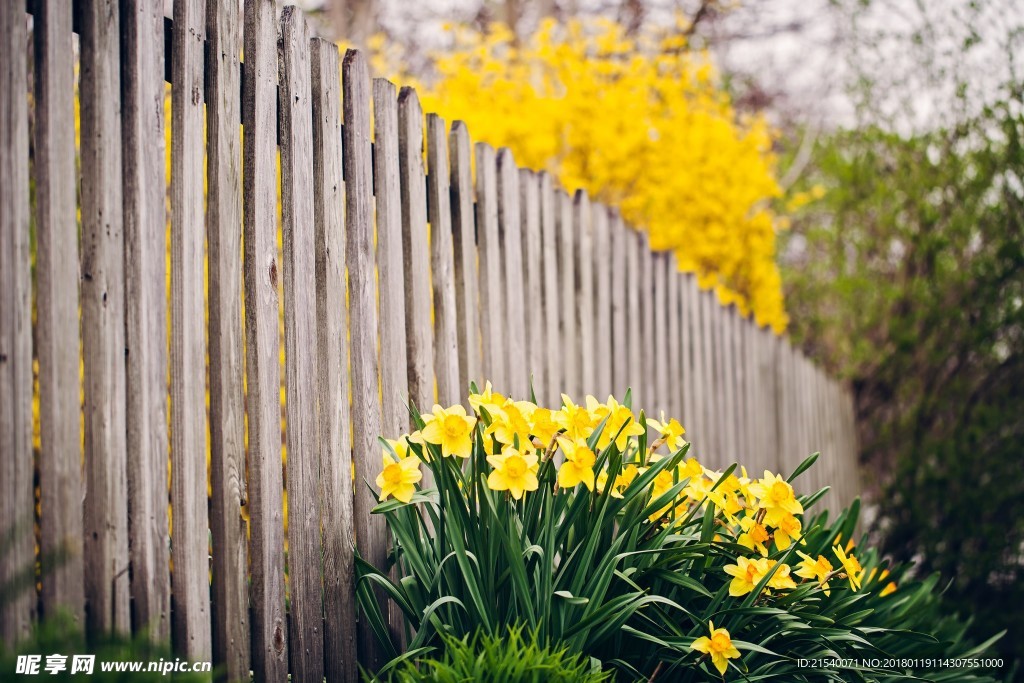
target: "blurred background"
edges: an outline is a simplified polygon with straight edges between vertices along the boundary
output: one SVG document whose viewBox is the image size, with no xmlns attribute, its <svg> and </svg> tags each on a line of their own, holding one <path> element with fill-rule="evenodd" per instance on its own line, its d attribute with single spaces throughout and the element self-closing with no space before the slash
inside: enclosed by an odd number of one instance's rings
<svg viewBox="0 0 1024 683">
<path fill-rule="evenodd" d="M 635 226 L 649 231 L 654 248 L 675 250 L 682 268 L 696 272 L 703 285 L 794 340 L 822 366 L 850 383 L 856 396 L 863 475 L 869 487 L 870 533 L 893 559 L 915 562 L 918 573 L 942 572 L 950 607 L 973 618 L 978 639 L 1008 628 L 1000 647 L 1006 657 L 1019 656 L 1024 636 L 1024 253 L 1024 90 L 1017 56 L 1024 54 L 1024 5 L 1012 0 L 722 0 L 306 0 L 324 35 L 372 50 L 377 74 L 420 86 L 428 110 L 467 120 L 476 139 L 511 147 L 518 161 L 553 171 L 570 190 L 581 187 L 619 207 Z"/>
</svg>

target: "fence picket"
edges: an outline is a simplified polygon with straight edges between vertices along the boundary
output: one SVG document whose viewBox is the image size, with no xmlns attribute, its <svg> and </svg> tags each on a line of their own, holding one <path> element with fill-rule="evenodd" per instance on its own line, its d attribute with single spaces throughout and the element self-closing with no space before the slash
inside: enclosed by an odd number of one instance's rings
<svg viewBox="0 0 1024 683">
<path fill-rule="evenodd" d="M 82 283 L 81 294 L 85 392 L 85 447 L 86 481 L 84 504 L 84 560 L 87 631 L 129 631 L 129 575 L 123 571 L 128 564 L 126 441 L 124 343 L 124 260 L 121 147 L 110 142 L 120 140 L 119 13 L 114 0 L 86 3 L 81 17 L 81 71 L 90 75 L 81 83 L 81 142 Z M 17 42 L 8 32 L 4 41 Z"/>
<path fill-rule="evenodd" d="M 540 220 L 542 235 L 543 280 L 544 300 L 544 318 L 543 325 L 545 330 L 547 366 L 546 399 L 547 405 L 553 408 L 560 405 L 560 393 L 564 387 L 562 353 L 564 340 L 561 335 L 560 321 L 564 316 L 560 314 L 562 304 L 559 286 L 559 244 L 556 197 L 551 176 L 543 171 L 540 175 Z"/>
<path fill-rule="evenodd" d="M 577 240 L 576 263 L 576 328 L 579 339 L 577 343 L 580 354 L 580 394 L 596 394 L 598 390 L 596 384 L 595 311 L 594 288 L 594 239 L 590 200 L 584 190 L 577 190 L 573 199 L 573 210 L 574 232 Z"/>
<path fill-rule="evenodd" d="M 503 393 L 509 392 L 509 384 L 506 373 L 506 349 L 505 310 L 503 304 L 502 255 L 499 239 L 497 169 L 494 149 L 488 145 L 477 142 L 475 149 L 476 161 L 476 218 L 479 259 L 480 326 L 482 341 L 482 375 Z"/>
<path fill-rule="evenodd" d="M 683 401 L 681 359 L 681 274 L 679 273 L 675 255 L 670 252 L 667 259 L 666 273 L 667 301 L 667 336 L 666 340 L 668 352 L 667 379 L 668 385 L 668 404 L 666 408 L 668 418 L 682 419 Z"/>
<path fill-rule="evenodd" d="M 315 254 L 317 323 L 319 427 L 321 441 L 320 458 L 320 490 L 323 537 L 323 589 L 325 673 L 328 683 L 355 683 L 358 679 L 356 635 L 353 625 L 356 621 L 353 517 L 348 354 L 348 317 L 345 288 L 346 245 L 345 241 L 340 92 L 340 62 L 338 48 L 330 42 L 316 38 L 311 41 L 312 61 L 313 156 Z"/>
<path fill-rule="evenodd" d="M 663 411 L 668 418 L 670 411 L 668 393 L 669 395 L 668 324 L 667 272 L 669 264 L 667 252 L 658 252 L 652 255 L 653 279 L 653 331 L 652 335 L 654 344 L 653 369 L 651 375 L 654 381 L 653 387 L 655 395 L 654 404 L 650 406 L 651 416 L 659 420 Z"/>
<path fill-rule="evenodd" d="M 628 226 L 622 223 L 620 217 L 619 221 L 622 229 L 624 244 L 626 272 L 626 308 L 627 328 L 625 332 L 628 336 L 628 385 L 632 392 L 632 401 L 634 408 L 638 409 L 643 406 L 641 399 L 642 389 L 639 384 L 642 380 L 643 364 L 641 309 L 640 235 Z"/>
<path fill-rule="evenodd" d="M 247 565 L 246 522 L 242 508 L 246 495 L 243 376 L 241 239 L 242 225 L 239 111 L 241 20 L 238 4 L 230 0 L 208 0 L 206 19 L 207 44 L 206 49 L 207 90 L 206 101 L 208 154 L 207 175 L 207 228 L 209 272 L 209 358 L 211 454 L 210 469 L 212 498 L 210 516 L 212 563 L 213 661 L 224 668 L 228 681 L 239 681 L 249 677 L 249 616 L 246 580 Z"/>
<path fill-rule="evenodd" d="M 459 383 L 458 311 L 456 305 L 456 281 L 454 261 L 452 217 L 450 202 L 449 179 L 450 175 L 446 139 L 445 121 L 435 114 L 427 114 L 426 121 L 428 219 L 430 224 L 431 258 L 430 276 L 432 281 L 434 321 L 434 369 L 436 374 L 438 401 L 447 406 L 460 402 L 467 389 Z"/>
<path fill-rule="evenodd" d="M 560 389 L 574 400 L 582 402 L 579 359 L 579 337 L 577 333 L 577 325 L 576 272 L 577 238 L 573 216 L 572 199 L 561 189 L 555 191 L 556 230 L 560 236 L 559 245 L 560 284 L 561 288 L 560 317 L 561 356 L 563 363 L 563 374 L 564 386 Z"/>
<path fill-rule="evenodd" d="M 409 374 L 406 367 L 408 357 L 407 338 L 410 324 L 406 316 L 406 290 L 402 219 L 402 194 L 399 154 L 399 123 L 396 87 L 389 81 L 379 78 L 373 80 L 374 143 L 373 148 L 373 187 L 376 206 L 376 250 L 379 303 L 380 378 L 382 403 L 381 414 L 382 433 L 390 439 L 408 431 L 409 419 L 405 403 L 409 398 Z"/>
<path fill-rule="evenodd" d="M 611 318 L 612 392 L 620 401 L 628 386 L 630 378 L 629 365 L 629 342 L 631 335 L 627 321 L 628 317 L 627 306 L 627 240 L 629 235 L 617 211 L 613 211 L 609 217 L 610 249 L 610 271 L 607 275 L 610 281 L 611 291 Z"/>
<path fill-rule="evenodd" d="M 255 680 L 285 682 L 288 668 L 285 595 L 282 482 L 278 299 L 276 154 L 277 90 L 276 9 L 273 0 L 256 0 L 245 3 L 244 30 L 244 51 L 245 57 L 243 117 L 244 220 L 243 225 L 246 352 L 245 356 L 248 429 L 250 603 L 252 612 L 252 667 Z"/>
<path fill-rule="evenodd" d="M 21 593 L 0 606 L 0 644 L 11 646 L 30 635 L 35 599 L 31 586 L 22 586 L 24 574 L 34 567 L 34 503 L 32 423 L 32 343 L 30 261 L 29 146 L 26 20 L 23 3 L 7 2 L 0 9 L 0 147 L 0 327 L 0 454 L 0 532 L 7 543 L 0 564 L 0 586 L 17 585 Z M 86 565 L 92 570 L 89 595 L 100 599 L 93 605 L 119 605 L 126 616 L 127 606 L 110 600 L 109 584 L 104 589 L 96 585 L 99 576 L 112 579 L 127 558 L 127 534 L 123 514 L 114 516 L 115 529 L 102 528 L 103 537 L 92 545 L 97 549 L 110 550 Z M 118 346 L 103 351 L 96 338 L 108 332 L 116 337 L 117 312 L 112 310 L 109 321 L 97 307 L 97 287 L 89 286 L 89 319 L 98 329 L 90 334 L 88 350 L 96 353 L 96 360 L 110 360 L 111 377 L 98 367 L 87 377 L 97 389 L 112 384 L 114 398 L 124 398 L 123 368 L 117 384 Z M 112 259 L 121 237 L 119 213 L 109 217 L 113 234 L 109 244 L 95 233 L 102 232 L 97 207 L 114 206 L 116 196 L 112 188 L 97 188 L 90 183 L 90 214 L 82 213 L 92 231 L 85 246 L 100 253 L 94 265 L 114 268 L 113 276 L 120 273 Z M 113 502 L 123 504 L 124 469 L 123 449 L 107 460 L 98 446 L 108 437 L 123 447 L 123 436 L 115 431 L 94 431 L 99 419 L 90 424 L 99 443 L 94 443 L 91 451 L 99 462 L 90 463 L 89 473 L 98 485 L 114 490 Z M 107 43 L 95 33 L 102 18 L 94 11 L 89 13 L 90 42 L 83 44 L 83 56 L 102 63 L 100 84 L 117 90 L 116 73 L 107 68 L 116 58 L 117 42 Z M 113 124 L 114 104 L 91 118 L 91 131 Z M 87 147 L 94 160 L 103 162 L 102 168 L 119 170 L 114 154 L 96 156 L 98 144 Z M 95 495 L 91 497 L 89 529 L 97 529 L 101 510 Z M 97 108 L 101 88 L 90 89 L 88 107 Z M 106 404 L 109 409 L 123 430 L 125 419 L 117 406 Z M 120 282 L 113 282 L 115 300 L 120 301 Z M 116 621 L 121 628 L 127 628 L 126 617 Z M 118 583 L 119 588 L 127 588 L 127 581 Z"/>
<path fill-rule="evenodd" d="M 545 293 L 543 283 L 543 261 L 540 207 L 540 180 L 534 172 L 522 168 L 519 172 L 519 197 L 524 249 L 524 298 L 531 304 L 526 306 L 525 337 L 527 348 L 527 366 L 531 388 L 540 402 L 546 400 L 547 378 L 549 370 L 546 358 L 547 336 L 545 325 Z"/>
<path fill-rule="evenodd" d="M 480 334 L 479 288 L 482 281 L 478 274 L 477 263 L 476 233 L 471 168 L 471 144 L 465 124 L 455 120 L 449 134 L 449 154 L 451 166 L 450 188 L 454 250 L 455 296 L 457 315 L 459 386 L 460 397 L 467 394 L 471 382 L 483 382 Z"/>
<path fill-rule="evenodd" d="M 282 13 L 279 46 L 280 61 L 279 116 L 281 128 L 283 275 L 287 443 L 288 538 L 290 615 L 289 629 L 292 676 L 300 680 L 323 681 L 324 669 L 323 621 L 321 583 L 321 521 L 318 488 L 321 437 L 318 430 L 316 380 L 319 375 L 316 353 L 309 353 L 316 340 L 316 291 L 313 222 L 313 143 L 311 94 L 310 31 L 302 13 L 290 5 Z"/>
<path fill-rule="evenodd" d="M 79 627 L 84 626 L 83 545 L 81 508 L 66 502 L 82 500 L 78 356 L 79 263 L 76 206 L 74 129 L 65 123 L 74 119 L 73 94 L 72 6 L 63 0 L 44 0 L 34 5 L 35 76 L 35 119 L 34 162 L 36 197 L 37 353 L 39 361 L 40 423 L 39 485 L 40 505 L 40 550 L 43 615 L 63 609 Z M 139 561 L 140 573 L 167 565 L 166 538 L 162 548 L 147 546 L 154 552 L 151 565 Z M 160 257 L 157 277 L 163 295 L 163 180 L 160 184 Z M 153 424 L 149 443 L 163 447 L 166 458 L 166 413 L 163 424 Z M 169 632 L 167 613 L 154 628 L 154 636 L 167 636 Z M 167 314 L 162 297 L 152 311 L 154 324 Z M 3 207 L 18 207 L 17 199 L 4 195 Z M 155 387 L 161 396 L 165 393 L 165 375 Z M 19 500 L 15 491 L 4 492 L 4 500 Z M 0 89 L 3 94 L 17 92 L 13 83 Z M 169 575 L 164 571 L 163 582 L 169 597 Z M 152 85 L 153 73 L 137 83 Z M 18 482 L 18 477 L 12 473 L 4 481 Z M 166 506 L 163 513 L 163 532 L 166 537 Z M 162 146 L 159 173 L 164 173 Z M 15 291 L 5 280 L 3 291 Z M 18 61 L 3 61 L 17 69 Z M 4 318 L 3 329 L 13 329 Z M 161 105 L 160 137 L 163 141 Z M 19 149 L 6 143 L 4 149 Z M 160 346 L 166 363 L 165 346 Z"/>
<path fill-rule="evenodd" d="M 376 293 L 374 271 L 373 176 L 370 134 L 370 78 L 365 56 L 356 50 L 348 50 L 343 61 L 344 173 L 346 185 L 346 248 L 350 318 L 353 443 L 356 481 L 354 500 L 355 535 L 361 557 L 383 571 L 387 565 L 387 533 L 384 517 L 370 513 L 376 502 L 374 492 L 363 482 L 372 482 L 380 466 L 380 447 L 376 440 L 381 431 L 381 407 L 378 381 Z M 383 663 L 383 655 L 371 629 L 364 619 L 358 624 L 358 645 L 360 664 L 377 670 Z M 387 612 L 383 594 L 376 592 L 383 612 Z"/>
<path fill-rule="evenodd" d="M 430 272 L 430 252 L 427 219 L 427 201 L 424 162 L 423 114 L 416 91 L 404 86 L 399 95 L 399 145 L 405 285 L 405 299 L 407 334 L 407 355 L 409 398 L 422 411 L 428 411 L 434 403 L 434 374 L 433 327 L 431 321 L 432 294 Z"/>
<path fill-rule="evenodd" d="M 639 406 L 644 408 L 649 416 L 654 417 L 658 416 L 658 383 L 656 378 L 660 372 L 656 364 L 655 345 L 655 297 L 654 293 L 655 279 L 655 262 L 654 253 L 650 250 L 648 236 L 644 233 L 639 233 L 640 241 L 639 249 L 640 257 L 639 279 L 640 283 L 641 331 L 642 374 L 640 382 L 642 386 Z"/>
<path fill-rule="evenodd" d="M 591 206 L 593 260 L 595 300 L 594 333 L 592 344 L 595 350 L 595 391 L 598 398 L 604 401 L 612 392 L 612 364 L 613 358 L 611 342 L 611 317 L 612 313 L 610 269 L 611 262 L 608 211 L 603 204 L 595 202 Z"/>
<path fill-rule="evenodd" d="M 528 359 L 526 345 L 526 317 L 524 295 L 523 232 L 519 201 L 519 173 L 510 150 L 501 147 L 497 156 L 498 214 L 498 228 L 501 252 L 503 256 L 504 304 L 506 313 L 505 330 L 507 342 L 505 366 L 508 394 L 518 400 L 528 398 L 529 370 L 523 366 Z"/>
</svg>

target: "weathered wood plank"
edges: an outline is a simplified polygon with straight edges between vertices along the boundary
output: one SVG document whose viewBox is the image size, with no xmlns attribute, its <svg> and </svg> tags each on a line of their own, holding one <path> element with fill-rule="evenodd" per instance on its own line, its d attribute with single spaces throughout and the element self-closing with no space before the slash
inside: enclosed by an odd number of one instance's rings
<svg viewBox="0 0 1024 683">
<path fill-rule="evenodd" d="M 626 253 L 626 288 L 627 334 L 629 338 L 628 345 L 628 363 L 627 386 L 632 389 L 633 409 L 638 413 L 642 405 L 638 400 L 641 389 L 643 367 L 641 289 L 640 255 L 641 241 L 640 235 L 630 227 L 623 225 L 624 241 L 624 249 Z"/>
<path fill-rule="evenodd" d="M 642 373 L 640 402 L 637 407 L 644 409 L 648 415 L 655 418 L 658 414 L 658 404 L 657 376 L 662 373 L 662 368 L 657 367 L 655 349 L 655 262 L 646 233 L 641 233 L 641 240 L 639 250 L 640 271 L 639 275 L 641 286 L 640 296 L 641 316 L 641 348 L 643 368 Z"/>
<path fill-rule="evenodd" d="M 240 112 L 238 95 L 240 84 L 239 60 L 242 40 L 240 6 L 232 0 L 206 0 L 206 39 L 207 205 L 207 229 L 209 288 L 209 350 L 211 519 L 213 643 L 213 663 L 223 667 L 227 681 L 247 680 L 250 670 L 250 633 L 246 575 L 248 571 L 247 523 L 242 511 L 246 500 L 245 419 L 243 372 L 241 239 L 242 225 Z"/>
<path fill-rule="evenodd" d="M 653 281 L 653 328 L 654 348 L 652 376 L 655 400 L 649 406 L 651 416 L 660 419 L 664 412 L 667 416 L 671 414 L 669 399 L 670 384 L 668 343 L 669 339 L 668 324 L 668 275 L 669 261 L 667 252 L 652 253 Z"/>
<path fill-rule="evenodd" d="M 561 297 L 560 308 L 560 334 L 561 340 L 560 355 L 563 365 L 562 374 L 564 385 L 561 391 L 569 395 L 575 401 L 582 402 L 579 359 L 579 339 L 577 324 L 576 271 L 577 237 L 572 208 L 572 201 L 564 191 L 559 188 L 555 195 L 557 222 L 557 231 L 560 236 L 559 251 Z"/>
<path fill-rule="evenodd" d="M 439 402 L 446 406 L 458 404 L 466 392 L 459 379 L 458 312 L 456 302 L 456 277 L 454 261 L 454 238 L 449 180 L 450 176 L 446 138 L 445 120 L 435 114 L 427 114 L 426 122 L 428 218 L 430 225 L 431 251 L 431 274 L 433 291 L 435 370 Z"/>
<path fill-rule="evenodd" d="M 79 629 L 84 627 L 83 548 L 81 507 L 73 502 L 82 500 L 78 349 L 79 285 L 78 232 L 76 213 L 75 150 L 74 129 L 66 123 L 73 120 L 73 90 L 72 6 L 63 0 L 37 0 L 34 5 L 35 80 L 35 120 L 34 161 L 36 200 L 37 344 L 39 371 L 41 449 L 39 463 L 42 593 L 42 608 L 44 617 L 62 609 Z M 158 223 L 163 241 L 163 192 Z M 153 321 L 165 314 L 165 302 L 161 300 Z M 17 207 L 15 197 L 3 199 L 4 207 Z M 165 638 L 170 633 L 165 614 L 161 635 Z M 162 395 L 165 388 L 165 374 L 158 385 Z M 164 269 L 162 240 L 159 273 Z M 164 414 L 163 442 L 166 449 L 166 418 Z M 13 87 L 4 86 L 2 93 L 14 93 Z M 163 577 L 169 597 L 169 575 Z M 166 510 L 164 506 L 164 533 L 166 537 Z M 157 276 L 162 291 L 164 277 Z M 162 549 L 166 566 L 166 541 Z M 5 482 L 17 480 L 4 474 Z M 4 329 L 12 329 L 4 318 Z M 4 291 L 13 291 L 5 282 Z M 166 476 L 162 481 L 166 496 Z M 5 519 L 0 528 L 8 528 Z"/>
<path fill-rule="evenodd" d="M 457 316 L 459 383 L 459 396 L 467 396 L 470 382 L 480 383 L 483 379 L 481 362 L 480 315 L 478 303 L 480 281 L 477 268 L 476 229 L 474 211 L 470 140 L 465 124 L 460 121 L 454 121 L 449 136 L 449 154 L 451 166 L 450 189 L 454 251 L 455 295 Z"/>
<path fill-rule="evenodd" d="M 426 185 L 424 160 L 423 112 L 415 90 L 404 86 L 399 93 L 399 150 L 402 214 L 402 235 L 404 255 L 405 301 L 407 332 L 407 360 L 409 397 L 419 410 L 426 413 L 434 403 L 434 363 L 431 280 Z"/>
<path fill-rule="evenodd" d="M 598 399 L 606 398 L 599 395 L 596 380 L 595 302 L 594 253 L 594 233 L 590 200 L 585 190 L 577 190 L 573 198 L 573 209 L 574 231 L 577 239 L 576 286 L 576 325 L 580 362 L 580 394 L 598 394 Z"/>
<path fill-rule="evenodd" d="M 129 457 L 127 467 L 131 573 L 132 619 L 135 630 L 145 629 L 154 642 L 166 642 L 170 636 L 170 593 L 166 463 L 168 457 L 166 259 L 166 201 L 163 64 L 163 10 L 152 0 L 133 0 L 122 5 L 122 94 L 126 295 L 127 441 Z"/>
<path fill-rule="evenodd" d="M 676 264 L 676 259 L 674 253 L 669 253 L 667 260 L 666 284 L 667 292 L 667 324 L 665 328 L 667 332 L 668 366 L 667 364 L 668 400 L 666 410 L 669 416 L 681 420 L 683 399 L 682 388 L 681 347 L 681 275 Z"/>
<path fill-rule="evenodd" d="M 616 210 L 609 218 L 610 248 L 609 272 L 605 275 L 610 280 L 611 294 L 611 311 L 610 330 L 612 361 L 612 394 L 621 400 L 629 384 L 629 342 L 631 337 L 628 321 L 626 296 L 627 288 L 627 272 L 626 260 L 628 232 Z"/>
<path fill-rule="evenodd" d="M 370 133 L 370 77 L 365 57 L 357 50 L 348 50 L 343 61 L 344 160 L 346 191 L 346 214 L 348 289 L 349 293 L 353 429 L 356 481 L 354 506 L 355 532 L 360 556 L 383 571 L 387 565 L 387 533 L 384 517 L 370 512 L 377 502 L 374 491 L 369 487 L 380 468 L 380 447 L 376 440 L 381 430 L 381 407 L 378 389 L 378 361 L 376 351 L 378 330 L 374 278 L 373 172 Z M 360 664 L 375 670 L 383 664 L 383 654 L 369 626 L 364 619 L 358 626 Z M 377 593 L 384 612 L 384 595 Z"/>
<path fill-rule="evenodd" d="M 258 0 L 245 3 L 244 46 L 245 61 L 243 115 L 244 187 L 244 263 L 249 496 L 248 507 L 250 522 L 250 592 L 253 672 L 255 680 L 285 682 L 288 665 L 285 601 L 278 310 L 277 216 L 276 145 L 278 63 L 276 49 L 276 12 L 273 0 Z"/>
<path fill-rule="evenodd" d="M 35 603 L 34 583 L 29 573 L 34 569 L 34 515 L 32 417 L 32 382 L 30 246 L 28 86 L 27 79 L 27 25 L 23 3 L 7 2 L 0 9 L 0 185 L 0 454 L 0 538 L 4 539 L 5 554 L 0 560 L 0 585 L 17 585 L 18 595 L 0 607 L 0 644 L 11 646 L 30 635 Z M 111 45 L 98 45 L 92 28 L 89 58 L 109 64 L 111 50 L 116 65 L 116 37 Z M 111 75 L 105 70 L 98 75 L 101 83 L 90 83 L 86 90 L 94 97 L 105 87 L 112 87 L 116 97 L 116 73 L 112 83 L 101 77 Z M 126 531 L 122 523 L 110 536 L 119 551 L 126 542 Z M 92 186 L 90 225 L 96 234 L 96 187 Z M 113 457 L 124 479 L 123 450 Z M 113 119 L 93 116 L 90 123 L 114 123 Z M 114 502 L 124 503 L 124 490 L 115 493 Z M 91 321 L 101 322 L 93 303 Z M 91 334 L 89 350 L 96 350 L 95 333 Z M 121 239 L 119 219 L 114 225 L 117 239 Z M 122 370 L 119 396 L 123 399 L 124 379 Z M 113 202 L 113 192 L 104 193 L 103 199 Z M 124 560 L 125 552 L 111 555 Z M 96 12 L 90 12 L 89 19 L 96 21 Z M 95 370 L 90 378 L 98 379 Z M 120 426 L 124 426 L 122 411 Z M 95 98 L 90 103 L 95 109 Z"/>
<path fill-rule="evenodd" d="M 85 388 L 85 441 L 86 491 L 84 500 L 86 632 L 127 631 L 130 627 L 128 563 L 126 444 L 124 341 L 124 253 L 120 111 L 119 11 L 114 0 L 96 0 L 83 4 L 81 23 L 81 107 L 82 321 Z M 4 41 L 16 42 L 8 33 Z"/>
<path fill-rule="evenodd" d="M 173 519 L 172 538 L 173 637 L 177 649 L 190 659 L 205 660 L 212 656 L 209 597 L 208 526 L 206 495 L 205 345 L 204 272 L 203 160 L 204 15 L 199 0 L 186 0 L 174 4 L 171 179 L 171 487 Z"/>
<path fill-rule="evenodd" d="M 712 466 L 717 461 L 719 446 L 718 411 L 718 396 L 719 388 L 717 380 L 713 314 L 715 305 L 713 292 L 704 290 L 699 293 L 701 308 L 702 361 L 701 365 L 703 378 L 702 385 L 704 389 L 704 421 L 701 435 L 706 464 Z"/>
<path fill-rule="evenodd" d="M 545 300 L 540 205 L 540 179 L 534 172 L 522 168 L 519 172 L 520 203 L 524 244 L 524 282 L 526 305 L 525 337 L 527 346 L 527 368 L 530 375 L 530 384 L 539 401 L 545 402 L 549 369 L 546 353 L 547 345 L 547 331 L 545 325 Z"/>
<path fill-rule="evenodd" d="M 556 198 L 551 176 L 546 173 L 540 173 L 539 200 L 542 254 L 544 305 L 545 350 L 543 354 L 546 358 L 546 380 L 544 401 L 548 407 L 554 408 L 560 405 L 560 394 L 563 384 L 563 367 L 562 349 L 563 339 L 560 333 L 560 319 L 561 294 L 559 288 L 559 258 L 558 249 L 559 241 L 556 211 Z"/>
<path fill-rule="evenodd" d="M 356 634 L 353 494 L 351 472 L 351 453 L 348 351 L 348 310 L 346 306 L 344 196 L 341 129 L 340 62 L 338 47 L 315 37 L 311 42 L 312 68 L 314 214 L 317 321 L 319 428 L 321 438 L 320 461 L 320 492 L 322 509 L 325 673 L 328 683 L 355 683 L 358 679 Z"/>
<path fill-rule="evenodd" d="M 694 417 L 697 407 L 695 374 L 693 365 L 694 361 L 695 342 L 694 325 L 694 296 L 696 289 L 693 275 L 689 273 L 679 273 L 679 279 L 681 315 L 680 328 L 680 374 L 682 403 L 679 420 L 687 430 L 687 441 L 693 437 L 690 433 L 691 426 L 695 426 Z"/>
<path fill-rule="evenodd" d="M 727 307 L 722 307 L 722 319 L 723 345 L 725 365 L 725 387 L 724 398 L 725 402 L 723 415 L 726 421 L 723 433 L 726 438 L 725 465 L 737 460 L 738 438 L 738 432 L 740 428 L 739 405 L 737 394 L 737 381 L 738 349 L 736 333 L 737 312 L 735 304 L 731 304 Z"/>
<path fill-rule="evenodd" d="M 498 194 L 496 161 L 493 147 L 478 142 L 475 147 L 476 163 L 476 220 L 479 249 L 479 285 L 480 325 L 482 341 L 482 373 L 484 378 L 492 382 L 496 389 L 506 394 L 509 390 L 509 383 L 506 371 L 506 315 L 503 302 L 504 298 L 502 273 L 503 269 L 498 220 Z"/>
<path fill-rule="evenodd" d="M 312 352 L 316 339 L 316 291 L 314 241 L 312 104 L 311 99 L 310 30 L 301 11 L 290 5 L 282 13 L 279 37 L 279 106 L 282 194 L 283 274 L 288 507 L 287 522 L 289 571 L 291 676 L 300 680 L 322 681 L 324 673 L 323 621 L 321 583 L 321 524 L 319 490 L 321 441 L 317 413 L 317 354 Z"/>
<path fill-rule="evenodd" d="M 399 153 L 399 124 L 396 86 L 386 79 L 373 79 L 373 104 L 374 108 L 373 185 L 376 205 L 377 247 L 376 257 L 378 266 L 380 363 L 382 404 L 381 411 L 382 433 L 390 439 L 408 431 L 409 424 L 408 411 L 405 404 L 409 397 L 409 374 L 406 367 L 409 323 L 406 316 L 406 291 L 402 220 L 403 216 Z"/>
<path fill-rule="evenodd" d="M 602 204 L 594 202 L 591 207 L 595 300 L 594 336 L 593 343 L 595 350 L 595 390 L 602 401 L 613 392 L 612 381 L 612 364 L 613 360 L 611 322 L 612 309 L 611 298 L 611 260 L 608 209 Z"/>
<path fill-rule="evenodd" d="M 505 370 L 509 395 L 519 400 L 528 398 L 529 374 L 533 368 L 524 367 L 528 360 L 526 344 L 526 303 L 524 295 L 523 238 L 519 201 L 519 174 L 510 150 L 502 147 L 497 156 L 498 212 L 499 236 L 503 258 L 504 304 L 506 313 L 505 330 L 507 342 Z"/>
</svg>

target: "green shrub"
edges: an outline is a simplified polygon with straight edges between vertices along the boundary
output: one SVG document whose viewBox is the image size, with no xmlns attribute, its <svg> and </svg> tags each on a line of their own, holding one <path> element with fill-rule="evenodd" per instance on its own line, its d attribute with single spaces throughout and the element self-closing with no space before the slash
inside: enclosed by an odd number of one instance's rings
<svg viewBox="0 0 1024 683">
<path fill-rule="evenodd" d="M 386 515 L 392 533 L 397 580 L 358 559 L 358 598 L 364 614 L 396 667 L 473 633 L 497 638 L 511 626 L 522 626 L 541 640 L 595 660 L 622 679 L 703 680 L 725 676 L 759 680 L 897 680 L 935 670 L 934 680 L 983 681 L 999 667 L 953 666 L 928 659 L 978 658 L 988 653 L 991 641 L 975 646 L 963 638 L 963 623 L 943 615 L 933 580 L 889 586 L 904 579 L 902 568 L 888 575 L 876 552 L 849 547 L 860 505 L 855 505 L 831 522 L 826 515 L 804 515 L 827 490 L 800 497 L 791 484 L 818 456 L 810 457 L 786 479 L 768 472 L 756 479 L 734 465 L 723 472 L 710 471 L 690 456 L 677 421 L 655 422 L 632 412 L 629 398 L 574 405 L 567 396 L 557 411 L 505 398 L 489 388 L 469 398 L 475 413 L 437 407 L 425 418 L 412 410 L 417 431 L 396 441 L 384 441 L 384 467 L 376 482 L 382 493 L 374 513 Z M 404 614 L 407 644 L 403 654 L 392 640 L 373 588 L 380 587 Z M 424 461 L 433 475 L 433 488 L 420 487 Z"/>
<path fill-rule="evenodd" d="M 386 678 L 393 683 L 412 683 L 418 681 L 433 681 L 439 683 L 463 683 L 469 681 L 476 683 L 601 683 L 609 680 L 609 675 L 579 655 L 570 654 L 565 647 L 556 650 L 550 646 L 541 644 L 533 632 L 527 633 L 520 627 L 509 627 L 505 633 L 491 635 L 479 631 L 461 638 L 448 635 L 442 637 L 442 653 L 436 657 L 423 657 L 414 662 L 405 660 Z"/>
</svg>

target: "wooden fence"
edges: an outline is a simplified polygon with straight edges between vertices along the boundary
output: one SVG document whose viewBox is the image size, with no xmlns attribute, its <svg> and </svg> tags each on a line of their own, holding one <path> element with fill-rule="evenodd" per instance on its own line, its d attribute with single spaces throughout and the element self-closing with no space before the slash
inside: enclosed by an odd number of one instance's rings
<svg viewBox="0 0 1024 683">
<path fill-rule="evenodd" d="M 386 527 L 367 485 L 379 467 L 378 434 L 394 435 L 407 429 L 406 396 L 420 406 L 463 401 L 471 379 L 526 397 L 531 380 L 540 401 L 557 406 L 560 394 L 621 394 L 632 385 L 637 406 L 681 417 L 701 461 L 716 467 L 738 460 L 754 470 L 790 470 L 813 450 L 825 454 L 800 489 L 832 483 L 829 504 L 847 502 L 858 492 L 851 397 L 782 338 L 725 308 L 611 210 L 580 193 L 566 194 L 548 174 L 517 168 L 510 152 L 471 142 L 466 126 L 422 113 L 415 91 L 370 78 L 365 57 L 312 36 L 301 12 L 289 8 L 279 17 L 272 0 L 225 0 L 175 0 L 173 22 L 163 18 L 161 0 L 30 0 L 29 8 L 13 0 L 0 4 L 0 523 L 5 530 L 0 585 L 7 585 L 41 561 L 41 594 L 25 589 L 0 608 L 0 635 L 7 644 L 25 636 L 33 619 L 63 607 L 93 632 L 148 629 L 155 638 L 171 637 L 180 655 L 221 664 L 231 679 L 269 681 L 356 680 L 356 660 L 373 667 L 381 657 L 366 626 L 357 626 L 353 596 L 353 543 L 376 566 L 386 563 Z M 164 79 L 172 83 L 170 203 L 166 205 Z M 79 33 L 80 144 L 76 143 L 73 33 Z M 38 396 L 39 445 L 34 444 L 33 392 Z M 170 221 L 168 306 L 166 225 Z"/>
</svg>

